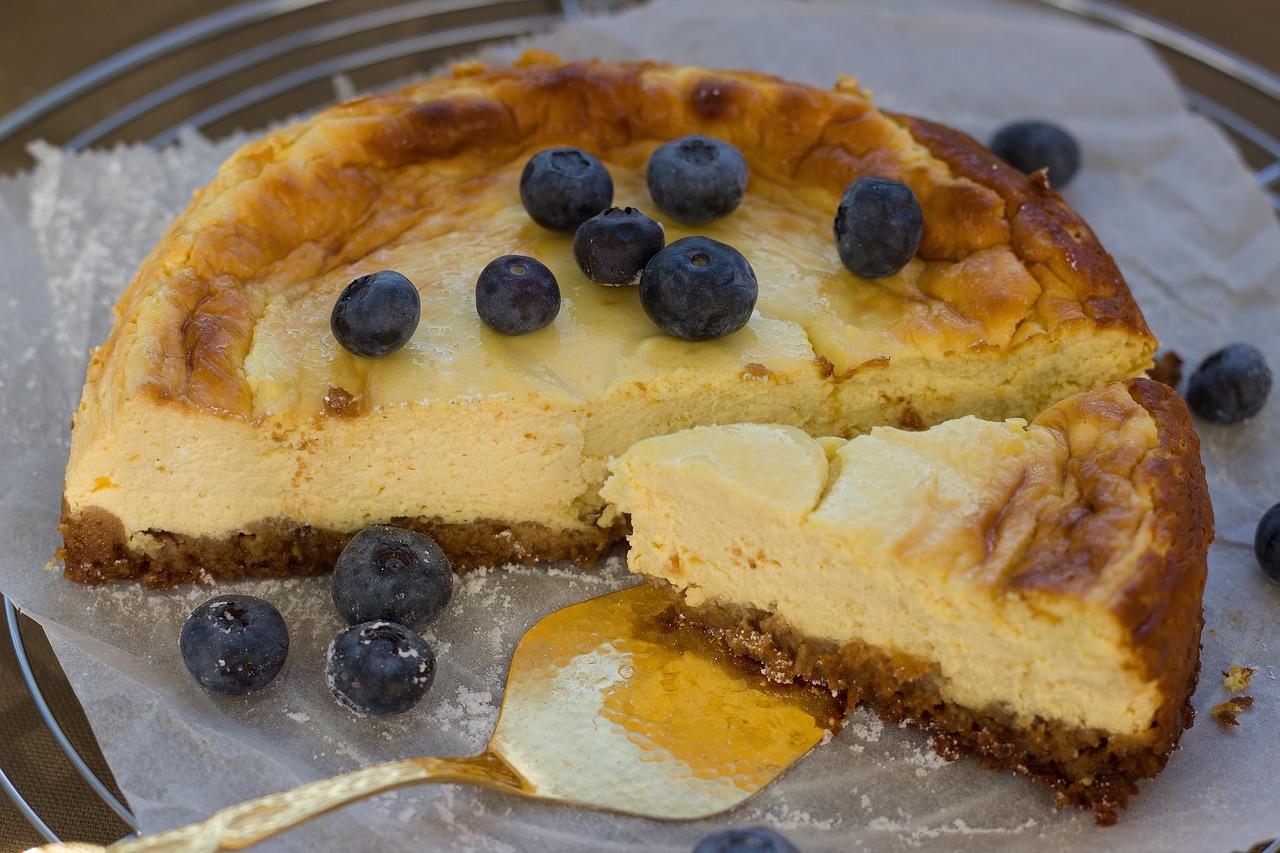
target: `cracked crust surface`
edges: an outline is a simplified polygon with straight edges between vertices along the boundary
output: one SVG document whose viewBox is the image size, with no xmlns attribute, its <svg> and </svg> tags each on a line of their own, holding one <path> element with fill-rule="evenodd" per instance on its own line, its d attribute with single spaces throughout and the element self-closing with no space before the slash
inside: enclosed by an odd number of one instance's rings
<svg viewBox="0 0 1280 853">
<path fill-rule="evenodd" d="M 605 157 L 638 142 L 666 140 L 690 133 L 708 133 L 731 141 L 743 151 L 755 177 L 805 192 L 827 205 L 858 175 L 873 174 L 903 179 L 922 202 L 925 226 L 919 258 L 955 266 L 954 281 L 939 282 L 932 294 L 977 328 L 975 337 L 942 325 L 917 331 L 943 336 L 938 347 L 1014 341 L 994 324 L 1031 322 L 1041 333 L 1075 321 L 1122 329 L 1149 345 L 1152 337 L 1117 268 L 1089 229 L 1038 176 L 1027 177 L 1007 166 L 962 133 L 920 119 L 881 113 L 850 81 L 826 92 L 756 73 L 717 71 L 657 64 L 561 63 L 544 55 L 529 55 L 513 69 L 458 68 L 453 75 L 334 107 L 240 149 L 170 228 L 119 302 L 117 324 L 90 364 L 90 386 L 117 372 L 112 385 L 210 412 L 255 417 L 253 393 L 244 364 L 265 299 L 361 258 L 394 239 L 432 210 L 466 206 L 466 179 L 486 174 L 547 144 L 576 144 Z M 1010 317 L 1010 294 L 983 286 L 992 270 L 971 260 L 998 249 L 1010 250 L 1043 291 L 1029 313 Z M 818 352 L 839 365 L 842 353 Z"/>
</svg>

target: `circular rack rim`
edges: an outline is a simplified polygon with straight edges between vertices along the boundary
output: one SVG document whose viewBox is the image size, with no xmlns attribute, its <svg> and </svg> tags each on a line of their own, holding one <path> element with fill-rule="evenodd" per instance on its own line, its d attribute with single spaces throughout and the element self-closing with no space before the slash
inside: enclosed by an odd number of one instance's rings
<svg viewBox="0 0 1280 853">
<path fill-rule="evenodd" d="M 294 52 L 372 30 L 454 12 L 504 5 L 504 0 L 411 0 L 295 31 L 203 66 L 148 92 L 78 133 L 63 146 L 71 150 L 84 149 L 170 101 L 241 71 Z M 329 58 L 288 71 L 202 109 L 149 140 L 157 148 L 175 141 L 184 127 L 198 129 L 300 86 L 387 61 L 445 48 L 469 46 L 538 32 L 557 22 L 584 17 L 579 0 L 559 0 L 559 13 L 507 17 L 479 24 L 443 28 Z M 90 66 L 0 117 L 0 144 L 45 116 L 135 69 L 202 41 L 328 3 L 332 0 L 249 0 L 161 32 Z M 1280 75 L 1240 55 L 1174 25 L 1104 0 L 1023 0 L 1130 33 L 1228 77 L 1280 105 Z M 23 680 L 40 716 L 59 747 L 95 794 L 132 829 L 131 837 L 141 830 L 131 811 L 86 764 L 53 715 L 31 667 L 21 633 L 17 607 L 2 595 L 7 628 Z M 1280 213 L 1280 140 L 1246 117 L 1185 86 L 1181 88 L 1186 105 L 1265 153 L 1269 162 L 1254 172 L 1255 179 Z M 51 844 L 61 840 L 0 768 L 0 787 L 31 826 Z M 1280 839 L 1275 839 L 1261 853 L 1280 853 Z"/>
</svg>

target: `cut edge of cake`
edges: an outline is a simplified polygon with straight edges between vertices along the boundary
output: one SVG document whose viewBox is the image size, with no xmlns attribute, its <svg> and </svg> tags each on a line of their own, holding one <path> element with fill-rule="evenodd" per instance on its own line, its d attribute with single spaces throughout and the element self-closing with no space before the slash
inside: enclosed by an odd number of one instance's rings
<svg viewBox="0 0 1280 853">
<path fill-rule="evenodd" d="M 925 528 L 890 544 L 866 546 L 869 555 L 898 554 L 905 582 L 933 583 L 960 608 L 988 593 L 996 614 L 952 612 L 951 619 L 989 620 L 974 628 L 938 628 L 932 638 L 944 652 L 951 636 L 973 656 L 935 657 L 872 643 L 850 633 L 843 640 L 810 635 L 782 610 L 806 599 L 803 590 L 841 566 L 830 554 L 857 554 L 857 549 L 815 551 L 804 568 L 782 565 L 751 528 L 779 540 L 816 513 L 827 515 L 801 538 L 824 538 L 839 513 L 825 512 L 833 489 L 857 489 L 849 479 L 878 454 L 909 481 L 912 446 L 970 417 L 921 434 L 882 429 L 863 439 L 813 441 L 780 427 L 749 425 L 747 431 L 776 431 L 768 440 L 773 449 L 736 466 L 746 443 L 689 444 L 680 437 L 730 428 L 706 427 L 642 442 L 614 463 L 605 494 L 632 523 L 630 566 L 670 593 L 681 617 L 707 631 L 731 652 L 758 662 L 766 674 L 783 682 L 798 679 L 844 692 L 850 706 L 864 704 L 886 721 L 924 728 L 941 756 L 973 755 L 988 767 L 1016 770 L 1056 789 L 1059 801 L 1092 809 L 1099 823 L 1113 822 L 1141 780 L 1161 771 L 1195 714 L 1189 701 L 1198 677 L 1203 590 L 1213 523 L 1196 434 L 1182 399 L 1161 383 L 1139 379 L 1076 396 L 1048 410 L 1031 425 L 1010 421 L 1006 429 L 1031 433 L 1044 445 L 1028 456 L 1023 475 L 1010 468 L 1015 484 L 1007 503 L 994 490 L 990 518 L 969 531 L 963 516 L 945 535 L 955 541 L 955 566 L 936 576 L 920 568 L 940 554 Z M 1010 645 L 1003 678 L 982 672 L 968 677 L 1003 699 L 976 706 L 953 698 L 962 693 L 940 667 L 986 666 L 978 659 L 984 631 Z M 714 529 L 717 510 L 740 517 L 705 535 L 725 557 L 703 560 L 697 532 L 674 530 L 673 512 Z M 811 599 L 812 610 L 853 611 L 856 577 L 850 575 Z M 784 490 L 760 505 L 778 517 L 776 528 L 731 504 L 743 492 L 775 490 Z M 875 515 L 877 502 L 895 505 L 895 485 L 877 481 L 877 495 L 845 506 Z M 1062 462 L 1062 481 L 1078 491 L 1072 500 L 1054 498 L 1052 471 L 1037 471 L 1046 458 Z M 1110 657 L 1115 668 L 1068 674 L 1055 682 L 1054 655 L 1066 670 Z M 1045 696 L 1084 718 L 1072 722 L 1056 719 L 1034 703 Z M 1059 653 L 1044 638 L 1073 636 L 1079 644 Z M 931 499 L 962 516 L 943 485 Z M 972 480 L 996 488 L 1004 474 L 994 471 Z M 990 424 L 982 437 L 998 445 L 1001 425 Z M 996 566 L 964 556 L 1003 553 Z M 1091 719 L 1090 695 L 1109 706 Z M 901 615 L 885 593 L 886 620 Z M 1063 687 L 1085 689 L 1083 696 L 1064 698 Z M 865 448 L 842 456 L 839 450 L 861 441 Z M 1028 606 L 1040 624 L 1016 615 Z M 760 575 L 783 572 L 774 586 Z M 751 595 L 778 597 L 772 601 L 751 601 Z M 695 512 L 687 503 L 716 508 Z M 930 603 L 928 613 L 947 612 Z"/>
</svg>

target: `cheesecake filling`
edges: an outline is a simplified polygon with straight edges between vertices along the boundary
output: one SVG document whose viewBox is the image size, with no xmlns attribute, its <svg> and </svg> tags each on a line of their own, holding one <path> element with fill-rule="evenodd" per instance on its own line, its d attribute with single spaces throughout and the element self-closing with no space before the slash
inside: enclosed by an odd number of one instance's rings
<svg viewBox="0 0 1280 853">
<path fill-rule="evenodd" d="M 1164 695 L 1133 655 L 1128 637 L 1108 605 L 1105 580 L 1083 596 L 1017 587 L 1018 554 L 1032 538 L 1041 514 L 1052 510 L 1071 484 L 1063 475 L 1070 453 L 1067 438 L 1055 430 L 1017 420 L 994 422 L 966 417 L 917 433 L 882 427 L 850 440 L 813 438 L 792 427 L 750 424 L 702 428 L 643 441 L 611 464 L 612 476 L 602 491 L 613 512 L 631 517 L 631 570 L 670 585 L 688 605 L 763 613 L 808 640 L 838 648 L 855 642 L 936 666 L 936 689 L 945 701 L 973 709 L 1000 708 L 1024 726 L 1039 720 L 1139 737 L 1149 730 Z M 1139 500 L 1133 506 L 1133 535 L 1113 558 L 1121 565 L 1149 545 Z M 1155 428 L 1137 418 L 1127 429 L 1140 434 Z"/>
</svg>

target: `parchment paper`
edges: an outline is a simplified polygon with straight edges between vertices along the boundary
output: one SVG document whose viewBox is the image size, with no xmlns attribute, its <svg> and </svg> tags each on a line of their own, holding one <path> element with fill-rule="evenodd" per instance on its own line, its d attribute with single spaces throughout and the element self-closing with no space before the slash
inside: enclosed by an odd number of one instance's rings
<svg viewBox="0 0 1280 853">
<path fill-rule="evenodd" d="M 183 670 L 175 648 L 180 623 L 208 589 L 150 593 L 130 584 L 89 590 L 42 568 L 54 550 L 69 417 L 79 395 L 86 349 L 107 334 L 110 305 L 167 223 L 240 140 L 210 142 L 193 135 L 161 154 L 137 147 L 72 155 L 39 145 L 37 170 L 0 185 L 0 586 L 48 629 L 126 795 L 148 832 L 203 818 L 216 808 L 383 759 L 419 754 L 469 754 L 482 747 L 493 722 L 510 649 L 528 624 L 558 606 L 631 583 L 617 554 L 596 573 L 515 567 L 462 577 L 451 611 L 428 633 L 441 661 L 436 685 L 420 709 L 387 722 L 354 719 L 329 700 L 320 677 L 324 644 L 339 627 L 323 579 L 236 584 L 279 605 L 293 633 L 291 660 L 275 685 L 257 697 L 231 700 L 204 695 Z M 1082 141 L 1086 167 L 1065 193 L 1116 256 L 1155 331 L 1192 363 L 1227 341 L 1250 340 L 1280 369 L 1280 228 L 1231 146 L 1210 124 L 1185 112 L 1170 77 L 1148 50 L 1135 40 L 1017 5 L 975 0 L 858 3 L 664 0 L 617 17 L 579 23 L 529 42 L 573 57 L 654 58 L 727 67 L 753 67 L 822 86 L 849 72 L 876 90 L 881 105 L 942 120 L 983 137 L 1012 117 L 1045 116 L 1067 125 Z M 864 713 L 767 791 L 728 817 L 696 824 L 669 824 L 521 802 L 451 786 L 404 791 L 321 820 L 270 844 L 271 849 L 685 850 L 712 829 L 729 824 L 771 823 L 805 850 L 944 850 L 1041 849 L 1233 850 L 1280 833 L 1275 769 L 1280 766 L 1280 588 L 1264 580 L 1250 548 L 1255 519 L 1280 496 L 1280 400 L 1273 400 L 1260 417 L 1236 427 L 1200 426 L 1220 533 L 1211 555 L 1198 721 L 1159 779 L 1149 782 L 1116 827 L 1099 829 L 1079 810 L 1054 811 L 1049 793 L 1023 779 L 937 758 L 919 733 L 885 727 Z M 1250 693 L 1258 700 L 1234 732 L 1223 731 L 1206 710 L 1226 697 L 1219 674 L 1231 662 L 1259 667 Z"/>
</svg>

